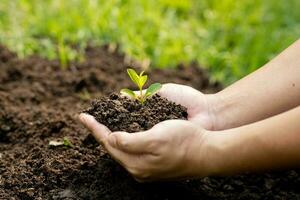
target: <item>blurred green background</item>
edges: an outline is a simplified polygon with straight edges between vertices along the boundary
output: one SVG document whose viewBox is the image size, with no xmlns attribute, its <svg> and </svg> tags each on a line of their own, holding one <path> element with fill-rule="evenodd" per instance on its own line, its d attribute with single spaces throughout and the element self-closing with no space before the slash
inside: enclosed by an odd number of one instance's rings
<svg viewBox="0 0 300 200">
<path fill-rule="evenodd" d="M 261 66 L 300 37 L 300 0 L 245 0 L 241 1 L 227 0 L 100 0 L 0 0 L 0 43 L 7 45 L 11 50 L 15 51 L 22 57 L 36 53 L 51 59 L 59 58 L 65 65 L 69 59 L 81 59 L 82 50 L 88 42 L 97 45 L 109 43 L 120 44 L 123 52 L 136 59 L 143 61 L 151 60 L 151 66 L 160 67 L 173 67 L 180 62 L 189 62 L 195 60 L 210 70 L 214 79 L 219 80 L 226 84 L 230 83 L 242 77 Z M 77 51 L 70 47 L 75 44 L 81 48 Z"/>
</svg>

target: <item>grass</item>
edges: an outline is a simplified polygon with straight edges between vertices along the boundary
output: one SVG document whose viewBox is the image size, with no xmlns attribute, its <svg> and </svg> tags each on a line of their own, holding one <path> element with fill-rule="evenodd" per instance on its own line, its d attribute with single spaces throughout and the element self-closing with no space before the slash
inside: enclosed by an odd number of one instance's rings
<svg viewBox="0 0 300 200">
<path fill-rule="evenodd" d="M 281 0 L 246 0 L 242 1 L 226 0 L 221 1 L 213 0 L 158 0 L 154 1 L 144 0 L 137 1 L 133 0 L 70 0 L 66 1 L 56 0 L 1 0 L 0 7 L 0 42 L 17 52 L 22 57 L 36 53 L 51 59 L 59 58 L 63 65 L 67 66 L 68 61 L 74 59 L 82 59 L 82 52 L 71 48 L 71 44 L 77 44 L 83 49 L 88 42 L 99 45 L 106 43 L 121 43 L 121 50 L 136 59 L 143 61 L 151 60 L 151 66 L 166 67 L 171 67 L 180 62 L 188 62 L 196 60 L 211 71 L 213 78 L 228 84 L 255 70 L 300 37 L 300 0 L 285 1 Z"/>
</svg>

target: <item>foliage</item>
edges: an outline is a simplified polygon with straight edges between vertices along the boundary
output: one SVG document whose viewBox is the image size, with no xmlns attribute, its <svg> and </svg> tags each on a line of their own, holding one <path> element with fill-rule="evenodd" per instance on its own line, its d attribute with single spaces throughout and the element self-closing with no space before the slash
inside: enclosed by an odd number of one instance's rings
<svg viewBox="0 0 300 200">
<path fill-rule="evenodd" d="M 144 94 L 143 89 L 143 87 L 147 81 L 148 77 L 147 75 L 144 75 L 144 71 L 143 71 L 139 74 L 137 74 L 135 70 L 131 69 L 127 69 L 127 72 L 131 80 L 138 86 L 139 90 L 139 94 L 137 94 L 133 91 L 129 89 L 122 89 L 120 92 L 125 95 L 127 95 L 137 100 L 141 103 L 143 104 L 149 97 L 155 94 L 161 89 L 162 85 L 159 83 L 155 83 L 150 85 Z"/>
<path fill-rule="evenodd" d="M 71 59 L 80 59 L 81 51 L 89 41 L 93 44 L 116 43 L 121 44 L 121 50 L 130 56 L 142 61 L 150 59 L 152 65 L 161 67 L 174 66 L 179 62 L 188 62 L 195 60 L 207 67 L 212 73 L 214 78 L 229 83 L 258 68 L 293 42 L 300 37 L 300 0 L 285 1 L 281 0 L 270 0 L 266 1 L 254 0 L 246 0 L 242 1 L 226 0 L 221 1 L 213 0 L 158 0 L 154 1 L 144 0 L 137 1 L 133 0 L 70 0 L 66 1 L 56 0 L 1 0 L 0 7 L 0 43 L 4 43 L 21 56 L 37 53 L 50 59 L 59 58 L 65 67 Z M 78 51 L 72 49 L 75 44 Z"/>
</svg>

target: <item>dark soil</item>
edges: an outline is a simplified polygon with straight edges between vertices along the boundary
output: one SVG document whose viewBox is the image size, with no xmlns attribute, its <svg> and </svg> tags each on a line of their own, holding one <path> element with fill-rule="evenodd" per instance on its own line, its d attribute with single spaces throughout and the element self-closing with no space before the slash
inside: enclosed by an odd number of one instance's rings
<svg viewBox="0 0 300 200">
<path fill-rule="evenodd" d="M 126 131 L 130 133 L 135 132 L 147 130 L 154 126 L 156 124 L 162 121 L 173 119 L 187 119 L 187 109 L 181 105 L 177 105 L 158 95 L 155 95 L 147 100 L 143 105 L 139 102 L 131 99 L 127 97 L 123 97 L 118 94 L 114 93 L 107 97 L 102 97 L 101 99 L 93 101 L 90 107 L 84 111 L 89 114 L 94 116 L 97 121 L 103 124 L 108 127 L 112 131 Z"/>
<path fill-rule="evenodd" d="M 95 48 L 90 47 L 86 49 L 86 60 L 82 63 L 71 63 L 67 70 L 61 70 L 58 61 L 50 61 L 34 56 L 21 60 L 5 48 L 0 46 L 0 199 L 134 199 L 254 199 L 300 199 L 300 181 L 299 170 L 294 170 L 256 175 L 244 175 L 222 178 L 206 178 L 177 182 L 141 184 L 134 181 L 117 163 L 113 161 L 95 141 L 87 129 L 77 122 L 75 115 L 89 105 L 91 98 L 100 98 L 124 87 L 134 89 L 125 72 L 127 66 L 133 64 L 138 69 L 137 62 L 130 63 L 124 56 L 115 52 L 108 52 L 107 47 Z M 162 70 L 158 69 L 147 72 L 153 82 L 172 82 L 190 85 L 205 92 L 213 92 L 220 89 L 220 85 L 216 83 L 210 83 L 207 73 L 194 63 L 188 65 L 179 65 L 177 69 Z M 66 136 L 73 144 L 72 148 L 62 146 L 49 148 L 49 140 L 59 140 Z"/>
</svg>

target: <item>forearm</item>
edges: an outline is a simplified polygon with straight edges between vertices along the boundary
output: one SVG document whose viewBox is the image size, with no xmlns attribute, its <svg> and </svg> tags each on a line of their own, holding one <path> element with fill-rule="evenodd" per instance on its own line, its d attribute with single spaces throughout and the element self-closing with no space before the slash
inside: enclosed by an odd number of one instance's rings
<svg viewBox="0 0 300 200">
<path fill-rule="evenodd" d="M 275 116 L 265 120 L 248 125 L 237 128 L 221 131 L 222 134 L 214 145 L 213 152 L 211 159 L 213 159 L 214 165 L 212 174 L 221 175 L 225 175 L 234 174 L 242 172 L 251 172 L 294 167 L 300 167 L 300 105 L 298 107 L 284 113 Z M 215 133 L 217 136 L 219 133 Z"/>
<path fill-rule="evenodd" d="M 216 130 L 221 130 L 236 127 L 258 121 L 280 113 L 300 105 L 300 40 L 299 40 L 274 59 L 258 70 L 230 86 L 217 94 L 213 95 L 214 101 L 211 107 L 215 117 L 214 128 Z"/>
</svg>

